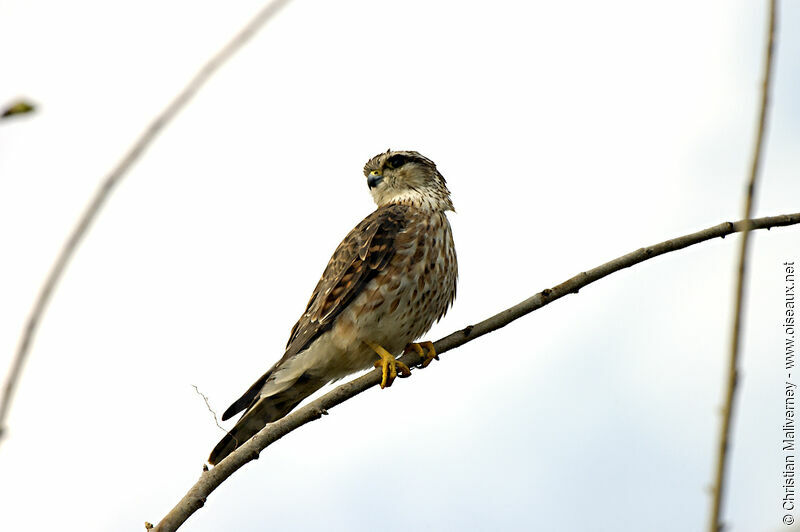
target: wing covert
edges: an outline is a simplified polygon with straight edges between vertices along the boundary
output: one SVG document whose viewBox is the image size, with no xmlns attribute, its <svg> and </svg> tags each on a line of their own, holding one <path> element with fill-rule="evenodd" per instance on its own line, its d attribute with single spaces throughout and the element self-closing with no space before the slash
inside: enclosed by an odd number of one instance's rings
<svg viewBox="0 0 800 532">
<path fill-rule="evenodd" d="M 357 225 L 338 246 L 313 292 L 305 311 L 292 330 L 283 360 L 303 350 L 318 336 L 330 327 L 337 316 L 361 291 L 368 282 L 388 265 L 394 254 L 395 237 L 405 228 L 409 206 L 394 204 L 379 208 Z"/>
</svg>

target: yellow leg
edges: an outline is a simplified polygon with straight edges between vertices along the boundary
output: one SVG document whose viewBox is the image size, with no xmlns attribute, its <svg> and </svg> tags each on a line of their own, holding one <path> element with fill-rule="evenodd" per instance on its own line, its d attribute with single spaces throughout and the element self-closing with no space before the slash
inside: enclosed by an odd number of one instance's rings
<svg viewBox="0 0 800 532">
<path fill-rule="evenodd" d="M 435 350 L 433 343 L 429 341 L 417 343 L 412 343 L 407 346 L 406 351 L 413 349 L 423 358 L 422 365 L 423 368 L 427 367 L 434 359 L 439 360 L 439 358 Z M 423 347 L 428 349 L 427 354 L 424 350 Z"/>
<path fill-rule="evenodd" d="M 398 376 L 397 372 L 400 371 L 400 377 L 407 377 L 411 375 L 410 369 L 403 363 L 396 360 L 394 356 L 379 345 L 371 342 L 364 342 L 377 353 L 381 359 L 375 363 L 375 367 L 382 369 L 381 389 L 391 386 L 394 380 Z"/>
</svg>

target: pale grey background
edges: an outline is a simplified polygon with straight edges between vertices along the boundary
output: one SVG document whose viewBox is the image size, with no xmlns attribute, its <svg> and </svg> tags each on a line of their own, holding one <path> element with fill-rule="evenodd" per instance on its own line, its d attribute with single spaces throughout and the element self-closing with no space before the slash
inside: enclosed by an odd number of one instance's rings
<svg viewBox="0 0 800 532">
<path fill-rule="evenodd" d="M 333 248 L 372 207 L 361 169 L 367 158 L 386 148 L 417 149 L 436 161 L 450 185 L 458 213 L 452 216 L 461 272 L 457 305 L 428 336 L 431 340 L 488 316 L 564 279 L 639 247 L 737 218 L 754 135 L 767 2 L 392 2 L 296 0 L 233 59 L 174 122 L 119 187 L 63 279 L 33 347 L 0 451 L 0 497 L 4 530 L 141 530 L 143 521 L 157 521 L 187 491 L 220 433 L 191 385 L 198 385 L 220 412 L 277 358 Z M 656 259 L 603 280 L 496 333 L 466 345 L 388 391 L 371 391 L 279 442 L 223 485 L 184 530 L 454 530 L 665 531 L 702 530 L 706 524 L 730 321 L 737 238 L 726 238 Z M 39 114 L 0 125 L 0 367 L 5 372 L 34 295 L 60 245 L 95 187 L 154 114 L 264 2 L 64 2 L 1 0 L 0 5 L 0 100 L 26 94 L 42 105 Z M 800 234 L 797 227 L 755 234 L 726 518 L 734 531 L 781 530 L 782 261 L 800 258 Z M 782 9 L 769 143 L 755 214 L 768 215 L 800 211 L 800 75 L 800 5 L 786 0 Z"/>
</svg>

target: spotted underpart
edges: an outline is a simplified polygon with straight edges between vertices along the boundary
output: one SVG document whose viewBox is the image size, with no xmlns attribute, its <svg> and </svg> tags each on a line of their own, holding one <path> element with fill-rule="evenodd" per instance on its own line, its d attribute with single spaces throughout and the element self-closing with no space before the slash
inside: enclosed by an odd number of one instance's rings
<svg viewBox="0 0 800 532">
<path fill-rule="evenodd" d="M 293 328 L 283 357 L 222 415 L 225 420 L 245 409 L 244 414 L 234 428 L 214 449 L 208 462 L 216 464 L 265 425 L 284 416 L 301 401 L 327 383 L 372 366 L 378 357 L 369 344 L 377 344 L 395 356 L 425 332 L 446 313 L 456 295 L 457 263 L 451 228 L 445 213 L 453 208 L 445 181 L 431 160 L 413 151 L 388 151 L 372 158 L 364 168 L 370 191 L 379 208 L 354 228 L 337 247 L 311 297 L 305 311 Z"/>
</svg>

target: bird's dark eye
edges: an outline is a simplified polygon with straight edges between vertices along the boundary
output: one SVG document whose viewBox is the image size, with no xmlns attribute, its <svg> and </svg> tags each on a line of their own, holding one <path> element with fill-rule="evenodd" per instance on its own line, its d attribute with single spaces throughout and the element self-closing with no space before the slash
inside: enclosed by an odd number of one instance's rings
<svg viewBox="0 0 800 532">
<path fill-rule="evenodd" d="M 396 169 L 406 164 L 408 160 L 406 156 L 401 154 L 395 154 L 388 158 L 385 164 L 388 168 L 392 169 Z"/>
</svg>

